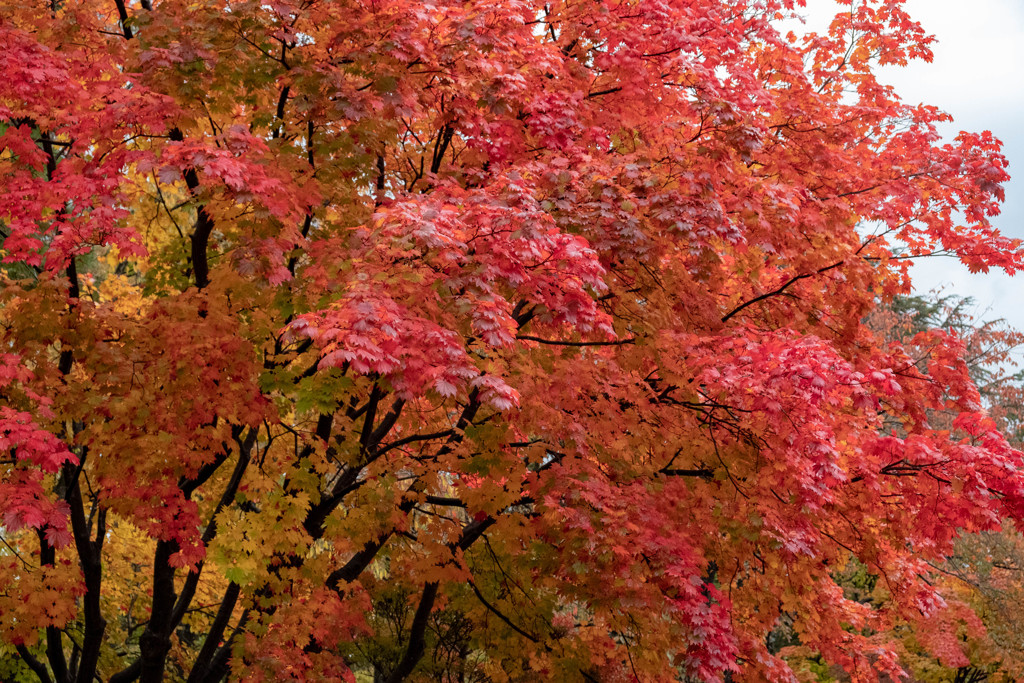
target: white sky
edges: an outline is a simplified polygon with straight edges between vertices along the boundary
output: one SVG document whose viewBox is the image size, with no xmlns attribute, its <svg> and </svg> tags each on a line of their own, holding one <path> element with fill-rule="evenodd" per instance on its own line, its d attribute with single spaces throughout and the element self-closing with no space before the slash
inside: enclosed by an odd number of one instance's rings
<svg viewBox="0 0 1024 683">
<path fill-rule="evenodd" d="M 905 102 L 935 105 L 953 116 L 954 122 L 940 129 L 950 139 L 960 130 L 975 131 L 990 130 L 1003 141 L 1012 180 L 1006 186 L 1006 199 L 1002 214 L 992 221 L 1006 235 L 1024 239 L 1024 0 L 906 0 L 907 11 L 937 38 L 933 63 L 916 62 L 905 68 L 886 68 L 881 75 L 881 80 L 893 84 Z M 944 292 L 973 297 L 985 319 L 1003 318 L 1024 331 L 1024 272 L 1011 279 L 1001 272 L 972 275 L 953 258 L 930 258 L 920 260 L 912 270 L 916 291 L 924 292 L 941 286 Z M 839 6 L 832 0 L 807 0 L 808 27 L 820 27 Z"/>
</svg>

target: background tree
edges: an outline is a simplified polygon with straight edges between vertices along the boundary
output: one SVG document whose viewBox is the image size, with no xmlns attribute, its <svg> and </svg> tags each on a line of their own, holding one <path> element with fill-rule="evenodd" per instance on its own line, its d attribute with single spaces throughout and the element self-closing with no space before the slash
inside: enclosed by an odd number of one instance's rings
<svg viewBox="0 0 1024 683">
<path fill-rule="evenodd" d="M 957 335 L 928 329 L 901 346 L 863 323 L 865 315 L 909 288 L 904 257 L 948 250 L 974 269 L 1021 267 L 1019 245 L 991 228 L 1007 175 L 999 144 L 988 132 L 940 142 L 935 108 L 907 105 L 873 77 L 874 66 L 927 57 L 930 39 L 894 0 L 844 2 L 826 34 L 781 35 L 792 0 L 497 2 L 141 0 L 28 1 L 5 5 L 0 22 L 0 211 L 7 276 L 0 294 L 3 548 L 0 558 L 0 631 L 20 677 L 49 681 L 272 680 L 371 677 L 377 680 L 793 680 L 767 638 L 783 619 L 805 645 L 861 681 L 900 669 L 891 624 L 955 623 L 966 618 L 926 576 L 961 536 L 1024 518 L 1022 460 L 984 410 Z M 856 560 L 886 585 L 887 601 L 874 607 L 845 596 L 836 574 Z M 941 654 L 963 648 L 955 630 L 937 630 L 927 648 Z M 955 416 L 949 426 L 930 423 L 938 411 Z"/>
</svg>

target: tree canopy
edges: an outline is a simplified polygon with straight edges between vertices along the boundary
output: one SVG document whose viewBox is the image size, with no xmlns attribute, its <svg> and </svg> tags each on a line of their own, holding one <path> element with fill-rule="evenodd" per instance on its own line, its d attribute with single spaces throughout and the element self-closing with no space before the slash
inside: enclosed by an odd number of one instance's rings
<svg viewBox="0 0 1024 683">
<path fill-rule="evenodd" d="M 1008 176 L 998 140 L 986 131 L 940 140 L 938 109 L 904 102 L 875 76 L 877 66 L 930 58 L 930 38 L 896 0 L 845 0 L 825 33 L 785 34 L 795 0 L 139 0 L 5 1 L 0 21 L 0 207 L 4 270 L 0 298 L 0 645 L 5 677 L 54 683 L 251 680 L 498 681 L 796 681 L 778 632 L 860 682 L 901 671 L 899 626 L 913 629 L 924 653 L 960 667 L 970 655 L 962 630 L 984 630 L 968 602 L 931 574 L 962 538 L 1024 520 L 1024 463 L 983 406 L 961 333 L 925 325 L 907 335 L 887 334 L 870 317 L 910 291 L 909 262 L 920 255 L 953 254 L 974 270 L 1021 268 L 1021 246 L 992 227 Z M 854 574 L 885 588 L 885 601 L 858 600 L 847 588 Z"/>
</svg>

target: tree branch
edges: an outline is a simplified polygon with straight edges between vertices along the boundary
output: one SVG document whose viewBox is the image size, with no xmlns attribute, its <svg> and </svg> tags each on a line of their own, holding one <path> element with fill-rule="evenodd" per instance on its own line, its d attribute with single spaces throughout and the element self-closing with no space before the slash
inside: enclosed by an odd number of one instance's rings
<svg viewBox="0 0 1024 683">
<path fill-rule="evenodd" d="M 45 665 L 41 662 L 22 644 L 15 645 L 18 654 L 26 664 L 36 675 L 39 679 L 41 683 L 52 683 L 49 673 Z"/>
<path fill-rule="evenodd" d="M 427 582 L 425 586 L 412 623 L 408 643 L 402 658 L 386 680 L 386 683 L 401 683 L 411 673 L 422 656 L 424 651 L 426 626 L 437 595 L 438 587 L 438 582 Z"/>
<path fill-rule="evenodd" d="M 471 588 L 478 599 L 484 607 L 494 614 L 514 631 L 534 643 L 540 643 L 539 639 L 516 625 L 504 614 L 500 611 L 485 598 L 474 582 L 471 580 L 467 583 Z"/>
<path fill-rule="evenodd" d="M 240 587 L 237 583 L 231 582 L 226 590 L 215 618 L 210 627 L 203 645 L 198 654 L 188 678 L 188 683 L 196 683 L 203 680 L 212 669 L 214 657 L 234 609 L 240 594 Z"/>
<path fill-rule="evenodd" d="M 548 345 L 578 347 L 603 346 L 613 346 L 626 345 L 635 343 L 635 338 L 628 338 L 619 340 L 605 341 L 571 341 L 551 340 L 529 335 L 518 335 L 516 338 L 520 340 L 528 340 Z"/>
<path fill-rule="evenodd" d="M 659 473 L 668 476 L 672 476 L 695 477 L 707 479 L 713 478 L 714 474 L 713 470 L 705 468 L 698 469 L 665 469 L 659 470 Z"/>
<path fill-rule="evenodd" d="M 124 0 L 114 0 L 117 10 L 122 33 L 125 39 L 130 40 L 133 38 L 133 33 L 128 23 L 129 18 Z"/>
<path fill-rule="evenodd" d="M 725 322 L 748 307 L 756 303 L 781 294 L 792 285 L 801 280 L 815 276 L 836 268 L 844 264 L 845 261 L 844 260 L 819 269 L 815 272 L 798 275 L 793 277 L 777 289 L 744 302 L 721 318 L 721 322 Z"/>
<path fill-rule="evenodd" d="M 170 558 L 179 548 L 175 541 L 159 540 L 157 544 L 153 560 L 153 579 L 151 613 L 150 620 L 139 640 L 141 668 L 140 675 L 141 683 L 159 683 L 163 681 L 166 656 L 170 649 L 171 619 L 176 598 L 174 580 L 176 570 L 170 563 Z"/>
<path fill-rule="evenodd" d="M 203 289 L 210 283 L 209 276 L 209 267 L 207 251 L 208 242 L 214 227 L 214 221 L 203 204 L 197 208 L 197 216 L 192 235 L 190 236 L 192 268 L 197 288 Z M 188 168 L 183 172 L 183 176 L 190 193 L 194 193 L 198 190 L 200 185 L 197 172 L 194 168 Z M 172 141 L 183 142 L 184 138 L 182 131 L 176 127 L 169 132 L 169 137 Z"/>
</svg>

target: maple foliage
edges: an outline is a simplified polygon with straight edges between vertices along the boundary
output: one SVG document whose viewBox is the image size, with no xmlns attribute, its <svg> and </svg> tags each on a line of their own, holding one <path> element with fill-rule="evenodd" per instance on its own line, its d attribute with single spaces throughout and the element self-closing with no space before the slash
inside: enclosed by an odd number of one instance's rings
<svg viewBox="0 0 1024 683">
<path fill-rule="evenodd" d="M 1007 176 L 999 142 L 989 132 L 940 141 L 941 111 L 905 102 L 874 77 L 875 66 L 929 58 L 929 37 L 896 0 L 843 2 L 826 33 L 795 36 L 779 29 L 799 8 L 794 0 L 346 1 L 29 0 L 5 5 L 0 24 L 0 208 L 5 276 L 1 292 L 0 439 L 3 443 L 0 641 L 25 675 L 48 681 L 384 680 L 791 681 L 795 675 L 767 638 L 784 620 L 800 642 L 859 681 L 900 672 L 897 625 L 973 623 L 969 612 L 926 576 L 965 533 L 993 532 L 1024 517 L 1024 463 L 985 410 L 957 333 L 925 328 L 904 341 L 888 339 L 865 319 L 908 288 L 910 258 L 945 251 L 976 270 L 1021 268 L 1020 246 L 991 227 Z M 846 596 L 839 574 L 854 565 L 885 581 L 887 600 L 874 606 Z M 931 628 L 928 650 L 953 661 L 964 656 L 956 628 Z"/>
<path fill-rule="evenodd" d="M 1017 680 L 1024 669 L 1020 639 L 1021 628 L 1017 607 L 1021 599 L 1020 561 L 1024 540 L 1014 524 L 1006 523 L 1001 530 L 964 534 L 956 540 L 953 551 L 943 562 L 933 564 L 928 579 L 939 587 L 954 619 L 935 619 L 913 626 L 903 621 L 893 622 L 890 635 L 900 642 L 902 662 L 906 664 L 912 680 L 924 683 L 943 681 L 961 683 Z M 916 346 L 909 341 L 924 329 L 937 328 L 955 331 L 965 346 L 963 358 L 991 417 L 1019 448 L 1019 421 L 1022 413 L 1019 353 L 1024 336 L 1001 320 L 978 322 L 972 300 L 948 295 L 939 297 L 897 297 L 890 306 L 874 311 L 867 321 L 889 339 L 901 342 L 918 364 L 931 352 L 928 346 Z M 851 573 L 848 569 L 840 582 L 846 593 L 862 603 L 883 604 L 888 598 L 886 586 L 860 564 Z M 948 426 L 957 415 L 940 409 L 931 413 L 929 419 L 933 426 Z M 798 647 L 789 649 L 801 669 L 814 660 Z M 957 647 L 935 647 L 937 634 L 956 637 Z"/>
</svg>

